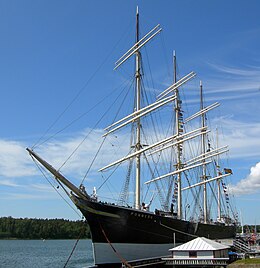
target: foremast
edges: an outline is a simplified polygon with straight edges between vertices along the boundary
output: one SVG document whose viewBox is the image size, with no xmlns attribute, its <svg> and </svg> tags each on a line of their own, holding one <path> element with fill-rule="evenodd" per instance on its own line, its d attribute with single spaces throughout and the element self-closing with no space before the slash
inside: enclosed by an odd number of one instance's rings
<svg viewBox="0 0 260 268">
<path fill-rule="evenodd" d="M 141 160 L 142 149 L 141 140 L 141 117 L 164 105 L 172 100 L 172 98 L 164 99 L 163 101 L 155 103 L 149 106 L 141 108 L 141 56 L 140 49 L 155 36 L 162 31 L 159 24 L 155 27 L 143 37 L 140 40 L 139 35 L 139 12 L 137 6 L 136 17 L 136 37 L 135 43 L 116 63 L 115 70 L 122 64 L 126 61 L 132 56 L 135 55 L 135 73 L 136 99 L 135 108 L 133 113 L 118 121 L 114 123 L 110 126 L 106 128 L 107 132 L 103 135 L 105 136 L 126 125 L 130 123 L 135 123 L 136 127 L 136 137 L 134 146 L 135 150 L 134 155 L 136 163 L 135 201 L 134 205 L 136 209 L 140 209 L 141 202 L 140 200 L 141 192 L 140 188 Z M 126 158 L 120 160 L 105 167 L 100 169 L 99 171 L 102 171 L 116 164 L 125 161 L 129 157 L 124 157 Z M 111 129 L 114 125 L 118 125 L 118 126 Z M 125 123 L 119 124 L 124 121 Z M 126 121 L 124 120 L 129 119 Z"/>
</svg>

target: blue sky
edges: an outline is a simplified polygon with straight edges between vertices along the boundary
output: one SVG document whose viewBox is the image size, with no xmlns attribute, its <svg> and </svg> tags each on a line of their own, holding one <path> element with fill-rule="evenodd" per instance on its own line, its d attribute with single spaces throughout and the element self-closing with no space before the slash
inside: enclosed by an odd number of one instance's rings
<svg viewBox="0 0 260 268">
<path fill-rule="evenodd" d="M 161 79 L 161 90 L 170 84 L 171 60 L 173 50 L 177 50 L 179 71 L 183 75 L 192 70 L 199 74 L 194 83 L 202 78 L 208 102 L 219 101 L 223 104 L 214 124 L 224 123 L 225 143 L 230 144 L 230 155 L 229 162 L 233 169 L 231 187 L 235 193 L 237 207 L 242 213 L 244 222 L 260 224 L 259 204 L 260 182 L 260 104 L 260 21 L 259 16 L 260 4 L 258 0 L 244 1 L 208 1 L 204 0 L 190 1 L 152 1 L 114 1 L 87 1 L 36 1 L 11 1 L 0 1 L 0 31 L 1 35 L 0 50 L 0 87 L 1 91 L 0 106 L 0 120 L 1 124 L 0 137 L 0 216 L 79 219 L 79 217 L 49 185 L 36 169 L 25 149 L 34 145 L 58 118 L 58 122 L 47 132 L 53 134 L 76 118 L 88 112 L 90 108 L 112 92 L 124 79 L 124 74 L 113 71 L 115 61 L 129 48 L 133 41 L 136 5 L 139 5 L 142 35 L 160 22 L 163 31 L 158 40 L 150 43 L 155 56 L 153 63 L 163 63 L 168 67 L 158 67 L 155 77 Z M 83 117 L 55 139 L 56 148 L 48 144 L 48 151 L 43 151 L 44 156 L 56 163 L 61 163 L 65 156 L 82 138 L 89 129 L 96 127 L 95 133 L 91 137 L 93 141 L 105 124 L 96 125 L 96 117 L 102 114 L 107 99 L 93 114 Z M 70 165 L 78 171 L 66 170 L 77 183 L 76 176 L 84 174 L 86 167 L 74 160 Z M 94 178 L 86 183 L 91 188 L 95 183 Z M 93 143 L 89 143 L 88 151 L 96 149 Z M 156 53 L 158 43 L 163 54 Z M 80 160 L 89 155 L 79 155 Z"/>
</svg>

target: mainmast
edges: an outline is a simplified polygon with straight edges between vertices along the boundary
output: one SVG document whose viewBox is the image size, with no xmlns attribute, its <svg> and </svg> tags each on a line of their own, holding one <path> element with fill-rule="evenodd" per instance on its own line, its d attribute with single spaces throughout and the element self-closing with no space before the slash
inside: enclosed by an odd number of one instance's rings
<svg viewBox="0 0 260 268">
<path fill-rule="evenodd" d="M 202 181 L 204 181 L 205 182 L 203 186 L 203 213 L 204 223 L 207 223 L 207 217 L 208 219 L 207 212 L 207 190 L 206 179 L 207 181 L 206 170 L 205 156 L 206 150 L 206 143 L 205 145 L 206 135 L 205 130 L 202 130 L 203 134 L 202 135 L 202 153 L 203 157 L 202 162 L 203 163 L 202 170 Z M 200 100 L 201 110 L 205 109 L 204 108 L 203 97 L 203 90 L 202 81 L 200 81 Z M 205 128 L 205 113 L 202 113 L 201 118 L 201 127 L 204 128 Z"/>
<path fill-rule="evenodd" d="M 175 108 L 176 128 L 176 132 L 177 138 L 181 133 L 181 126 L 180 122 L 181 108 L 181 101 L 179 97 L 179 93 L 178 86 L 175 90 L 175 94 L 176 98 L 175 103 Z M 179 219 L 182 219 L 182 194 L 181 190 L 182 186 L 181 176 L 181 172 L 178 172 L 177 177 L 178 190 L 177 209 L 177 215 Z M 177 159 L 176 170 L 180 170 L 182 168 L 181 157 L 182 144 L 178 142 L 177 147 Z M 174 50 L 174 85 L 177 81 L 177 77 L 176 58 L 176 54 Z"/>
<path fill-rule="evenodd" d="M 138 41 L 139 43 L 139 13 L 138 8 L 137 6 L 136 19 L 136 49 L 137 49 L 135 54 L 136 70 L 135 76 L 136 80 L 136 105 L 135 109 L 137 113 L 140 109 L 141 103 L 140 96 L 141 98 L 141 85 L 140 81 L 141 77 L 140 71 L 141 63 L 140 59 L 141 57 L 140 52 L 138 48 L 139 46 Z M 136 190 L 135 197 L 135 207 L 136 209 L 140 209 L 140 165 L 141 167 L 140 160 L 140 155 L 139 153 L 136 157 L 136 187 L 135 192 Z M 138 117 L 136 123 L 136 142 L 135 149 L 137 152 L 140 151 L 141 147 L 141 128 L 140 117 Z"/>
</svg>

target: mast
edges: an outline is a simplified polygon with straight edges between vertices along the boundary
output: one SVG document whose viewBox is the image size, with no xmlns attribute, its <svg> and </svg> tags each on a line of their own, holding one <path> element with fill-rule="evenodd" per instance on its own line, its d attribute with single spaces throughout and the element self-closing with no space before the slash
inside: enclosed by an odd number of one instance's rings
<svg viewBox="0 0 260 268">
<path fill-rule="evenodd" d="M 205 158 L 206 148 L 205 144 L 206 136 L 205 130 L 202 130 L 203 134 L 202 135 L 202 141 L 201 139 L 202 145 L 202 155 L 204 156 L 202 162 L 203 163 L 202 170 L 202 181 L 206 182 L 205 181 L 207 180 L 206 171 L 206 167 Z M 203 186 L 203 213 L 204 223 L 207 223 L 208 218 L 207 215 L 207 186 L 205 182 Z M 202 81 L 200 81 L 200 96 L 201 110 L 205 109 L 204 108 L 203 97 L 203 90 Z M 201 125 L 203 129 L 205 126 L 205 115 L 204 112 L 201 116 Z"/>
<path fill-rule="evenodd" d="M 150 31 L 140 39 L 139 36 L 139 12 L 137 6 L 136 17 L 136 41 L 134 45 L 117 61 L 114 69 L 116 69 L 129 59 L 131 57 L 135 54 L 135 86 L 136 84 L 135 92 L 136 90 L 135 98 L 136 96 L 135 111 L 130 115 L 129 115 L 108 127 L 105 136 L 126 125 L 134 122 L 136 125 L 136 137 L 134 146 L 136 151 L 130 157 L 135 157 L 136 161 L 136 171 L 135 204 L 134 204 L 136 209 L 140 209 L 140 173 L 141 164 L 140 157 L 142 152 L 141 137 L 141 117 L 148 113 L 149 113 L 170 101 L 173 101 L 174 97 L 166 97 L 149 106 L 145 107 L 141 109 L 141 56 L 140 49 L 162 31 L 162 29 L 159 24 Z M 120 163 L 130 158 L 129 156 L 106 166 L 100 169 L 99 171 L 102 171 L 116 164 L 116 163 Z M 112 129 L 109 128 L 120 123 L 123 122 L 123 123 Z M 131 120 L 124 121 L 127 119 L 130 119 L 132 116 Z M 188 81 L 182 81 L 183 84 Z M 188 79 L 192 79 L 189 76 Z M 194 76 L 193 72 L 191 75 Z"/>
<path fill-rule="evenodd" d="M 240 216 L 241 222 L 241 226 L 242 230 L 241 228 L 241 234 L 244 235 L 244 231 L 243 222 L 242 213 L 240 209 Z"/>
<path fill-rule="evenodd" d="M 177 67 L 176 56 L 176 52 L 174 49 L 173 58 L 174 59 L 173 62 L 174 67 L 173 74 L 173 79 L 174 85 L 177 81 Z"/>
<path fill-rule="evenodd" d="M 177 138 L 180 134 L 180 120 L 181 106 L 180 108 L 181 102 L 179 97 L 179 93 L 178 86 L 175 90 L 175 94 L 176 98 L 175 103 L 175 108 L 176 128 L 176 132 Z M 182 186 L 181 179 L 181 172 L 178 172 L 177 177 L 177 182 L 178 186 L 177 193 L 178 191 L 177 200 L 177 215 L 179 219 L 182 219 L 182 194 L 181 190 Z M 177 145 L 177 159 L 176 170 L 180 170 L 182 168 L 181 161 L 181 150 L 182 146 L 179 142 Z M 177 77 L 176 58 L 176 54 L 174 50 L 174 83 L 176 83 Z"/>
<path fill-rule="evenodd" d="M 221 194 L 220 183 L 220 179 L 217 180 L 218 193 L 217 198 L 218 204 L 217 202 L 218 208 L 218 218 L 220 221 L 221 217 Z M 217 156 L 217 170 L 219 176 L 219 156 Z M 218 129 L 216 129 L 217 141 L 217 149 L 219 144 L 218 139 Z"/>
<path fill-rule="evenodd" d="M 141 77 L 140 70 L 140 60 L 141 56 L 138 48 L 139 46 L 138 41 L 139 43 L 139 13 L 138 8 L 137 6 L 136 19 L 136 46 L 137 50 L 135 54 L 136 72 L 135 76 L 136 82 L 136 106 L 135 108 L 137 113 L 140 109 L 141 103 L 140 96 L 141 98 L 141 85 L 140 81 Z M 140 209 L 140 159 L 140 154 L 137 154 L 136 159 L 136 176 L 135 203 L 135 207 L 136 209 Z M 140 151 L 141 147 L 141 128 L 140 117 L 139 117 L 136 122 L 136 142 L 135 149 L 136 151 Z"/>
</svg>

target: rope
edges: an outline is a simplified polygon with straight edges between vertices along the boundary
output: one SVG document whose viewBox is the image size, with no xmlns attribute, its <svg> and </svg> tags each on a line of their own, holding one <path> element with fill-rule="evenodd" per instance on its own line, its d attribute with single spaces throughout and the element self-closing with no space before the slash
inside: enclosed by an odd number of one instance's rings
<svg viewBox="0 0 260 268">
<path fill-rule="evenodd" d="M 33 157 L 31 156 L 32 159 L 35 164 L 42 174 L 43 176 L 47 181 L 53 188 L 58 194 L 76 214 L 80 217 L 81 217 L 81 216 L 76 209 L 72 206 L 71 205 L 61 194 L 57 189 L 47 177 L 43 171 L 43 169 L 41 167 Z M 63 189 L 68 196 L 69 197 L 70 197 L 69 194 L 60 182 L 57 179 L 57 181 L 59 184 Z"/>
<path fill-rule="evenodd" d="M 68 258 L 64 266 L 63 267 L 63 268 L 67 268 L 66 267 L 73 254 L 80 239 L 82 235 L 85 230 L 85 225 L 84 225 L 77 240 L 76 241 Z M 82 222 L 84 223 L 87 221 Z"/>
<path fill-rule="evenodd" d="M 91 162 L 91 163 L 83 178 L 81 182 L 81 186 L 83 184 L 87 176 L 95 161 L 105 141 L 107 137 L 105 137 L 99 147 L 98 150 L 95 155 L 92 161 Z"/>
<path fill-rule="evenodd" d="M 57 190 L 56 188 L 50 181 L 44 173 L 43 171 L 33 157 L 32 156 L 33 161 L 40 171 L 45 178 L 54 189 L 67 204 L 80 216 L 79 214 L 67 201 Z M 66 267 L 73 254 L 80 239 L 82 235 L 85 230 L 84 225 L 83 227 L 78 238 L 75 243 L 71 252 L 63 268 L 67 268 Z M 66 193 L 68 196 L 68 194 L 66 190 L 60 182 L 58 180 L 58 182 Z M 86 222 L 85 220 L 84 223 Z"/>
<path fill-rule="evenodd" d="M 80 96 L 83 92 L 87 88 L 90 83 L 95 77 L 109 59 L 123 38 L 127 33 L 129 31 L 124 31 L 123 35 L 122 35 L 116 43 L 108 53 L 105 58 L 92 74 L 91 74 L 89 78 L 85 83 L 78 91 L 76 95 L 74 97 L 65 108 L 58 116 L 54 121 L 44 133 L 36 142 L 33 146 L 33 148 L 37 146 L 43 140 L 43 139 L 57 123 L 64 115 L 69 109 L 76 101 Z"/>
<path fill-rule="evenodd" d="M 176 232 L 179 233 L 193 237 L 196 237 L 197 239 L 198 236 L 183 232 L 172 228 L 168 226 L 161 223 L 160 224 L 160 225 L 171 230 Z"/>
<path fill-rule="evenodd" d="M 116 255 L 125 266 L 129 268 L 133 268 L 120 254 L 114 247 L 108 238 L 105 232 L 100 223 L 99 221 L 99 223 L 100 227 L 103 234 L 105 238 Z"/>
<path fill-rule="evenodd" d="M 124 91 L 126 89 L 124 88 L 118 96 L 110 106 L 103 114 L 99 120 L 98 120 L 94 126 L 83 139 L 76 147 L 73 151 L 60 167 L 59 170 L 63 167 L 76 152 L 80 147 L 86 140 L 90 134 L 94 131 L 99 124 L 107 114 L 111 108 L 113 108 L 114 105 Z M 87 176 L 98 155 L 107 137 L 105 137 L 102 142 L 88 169 L 82 180 L 81 184 L 83 184 L 83 183 Z M 124 99 L 126 99 L 126 95 Z"/>
</svg>

